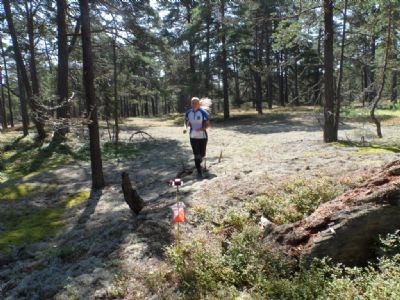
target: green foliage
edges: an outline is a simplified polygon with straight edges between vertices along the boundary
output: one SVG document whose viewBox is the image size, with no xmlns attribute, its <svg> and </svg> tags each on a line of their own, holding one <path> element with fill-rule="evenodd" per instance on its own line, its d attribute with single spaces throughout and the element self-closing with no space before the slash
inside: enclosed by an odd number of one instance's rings
<svg viewBox="0 0 400 300">
<path fill-rule="evenodd" d="M 322 178 L 313 180 L 300 178 L 293 181 L 288 181 L 278 188 L 264 195 L 258 196 L 253 203 L 248 203 L 248 208 L 252 213 L 261 214 L 276 224 L 281 224 L 293 222 L 300 220 L 309 215 L 322 203 L 330 200 L 334 198 L 343 191 L 343 187 L 337 185 L 328 178 Z"/>
<path fill-rule="evenodd" d="M 244 227 L 240 232 L 234 233 L 228 243 L 223 247 L 217 240 L 207 237 L 194 238 L 186 242 L 180 257 L 174 247 L 168 247 L 168 256 L 176 268 L 179 286 L 184 295 L 183 299 L 217 299 L 221 298 L 232 299 L 244 293 L 248 295 L 249 299 L 395 299 L 399 299 L 400 291 L 397 287 L 400 283 L 400 257 L 398 247 L 399 236 L 396 231 L 395 243 L 389 242 L 385 247 L 389 248 L 391 253 L 398 253 L 390 258 L 384 257 L 366 267 L 346 267 L 340 264 L 334 265 L 330 259 L 314 260 L 310 266 L 298 266 L 290 264 L 287 260 L 269 249 L 261 242 L 262 232 L 258 227 L 252 225 Z M 393 240 L 394 235 L 389 235 L 384 241 Z"/>
<path fill-rule="evenodd" d="M 224 265 L 221 245 L 216 241 L 204 236 L 188 241 L 183 243 L 180 257 L 176 247 L 172 246 L 166 249 L 168 256 L 171 262 L 175 267 L 178 274 L 181 289 L 187 294 L 193 297 L 198 298 L 207 293 L 214 292 L 220 289 L 220 284 L 233 275 L 229 274 L 232 271 Z"/>
<path fill-rule="evenodd" d="M 248 212 L 243 210 L 239 210 L 236 208 L 230 208 L 226 213 L 223 219 L 223 224 L 226 226 L 231 226 L 235 228 L 237 230 L 242 230 L 249 220 L 249 216 Z"/>
<path fill-rule="evenodd" d="M 242 231 L 236 232 L 232 235 L 225 252 L 223 256 L 224 266 L 228 267 L 231 271 L 226 274 L 230 275 L 227 279 L 227 283 L 241 288 L 245 287 L 250 288 L 254 291 L 261 289 L 264 284 L 269 280 L 287 276 L 289 271 L 289 264 L 283 257 L 269 249 L 262 241 L 263 231 L 260 227 L 253 225 L 246 225 Z"/>
<path fill-rule="evenodd" d="M 400 230 L 396 230 L 393 234 L 388 234 L 385 238 L 381 238 L 380 240 L 381 244 L 381 248 L 386 256 L 391 256 L 396 254 L 400 254 Z"/>
</svg>

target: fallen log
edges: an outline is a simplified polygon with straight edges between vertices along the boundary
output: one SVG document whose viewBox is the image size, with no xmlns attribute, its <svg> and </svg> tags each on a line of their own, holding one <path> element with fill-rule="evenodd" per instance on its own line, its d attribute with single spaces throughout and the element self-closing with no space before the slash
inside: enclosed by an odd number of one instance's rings
<svg viewBox="0 0 400 300">
<path fill-rule="evenodd" d="M 123 172 L 122 175 L 122 188 L 124 196 L 124 198 L 130 208 L 135 214 L 139 214 L 139 213 L 144 207 L 144 202 L 142 198 L 140 197 L 135 189 L 133 189 L 129 176 L 128 172 Z"/>
<path fill-rule="evenodd" d="M 382 170 L 371 177 L 357 187 L 330 201 L 323 204 L 307 218 L 291 224 L 278 225 L 270 224 L 266 227 L 264 241 L 279 248 L 290 257 L 300 261 L 307 265 L 315 258 L 331 257 L 334 262 L 342 263 L 348 266 L 359 266 L 366 265 L 369 260 L 376 255 L 376 243 L 380 235 L 384 235 L 400 228 L 400 159 L 384 166 Z"/>
</svg>

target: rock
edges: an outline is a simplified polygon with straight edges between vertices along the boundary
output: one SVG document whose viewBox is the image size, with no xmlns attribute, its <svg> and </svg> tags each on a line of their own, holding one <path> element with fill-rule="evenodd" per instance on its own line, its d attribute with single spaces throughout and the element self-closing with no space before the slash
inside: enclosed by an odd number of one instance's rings
<svg viewBox="0 0 400 300">
<path fill-rule="evenodd" d="M 323 204 L 310 216 L 298 222 L 273 227 L 265 233 L 265 242 L 276 246 L 281 249 L 289 256 L 308 264 L 315 258 L 320 258 L 328 256 L 332 258 L 334 262 L 343 263 L 349 266 L 358 266 L 365 265 L 375 254 L 375 242 L 379 235 L 384 235 L 394 231 L 400 227 L 400 159 L 383 167 L 383 169 L 357 187 L 330 201 Z"/>
</svg>

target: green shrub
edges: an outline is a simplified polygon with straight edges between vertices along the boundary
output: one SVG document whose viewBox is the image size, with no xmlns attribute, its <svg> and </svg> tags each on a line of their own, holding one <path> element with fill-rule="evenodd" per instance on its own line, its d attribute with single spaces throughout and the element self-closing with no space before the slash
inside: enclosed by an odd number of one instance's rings
<svg viewBox="0 0 400 300">
<path fill-rule="evenodd" d="M 230 208 L 225 215 L 223 219 L 223 224 L 226 226 L 232 226 L 237 230 L 242 230 L 245 225 L 249 222 L 249 213 L 243 210 L 240 210 L 236 208 Z"/>
<path fill-rule="evenodd" d="M 343 191 L 343 186 L 337 186 L 328 178 L 315 179 L 317 180 L 299 179 L 287 182 L 267 194 L 259 196 L 255 199 L 255 202 L 248 205 L 248 209 L 254 214 L 259 215 L 263 215 L 276 224 L 281 224 L 293 222 L 303 219 L 309 215 L 322 203 L 333 199 Z"/>
<path fill-rule="evenodd" d="M 254 290 L 259 290 L 264 285 L 265 281 L 282 277 L 287 276 L 290 270 L 288 262 L 279 254 L 270 250 L 262 241 L 263 231 L 260 227 L 253 225 L 246 225 L 241 232 L 234 233 L 225 252 L 223 257 L 224 263 L 232 272 L 229 272 L 228 283 L 239 288 L 251 288 Z"/>
<path fill-rule="evenodd" d="M 180 284 L 180 288 L 185 294 L 192 295 L 192 297 L 198 298 L 205 294 L 214 292 L 220 289 L 220 284 L 225 281 L 226 278 L 233 275 L 228 275 L 231 271 L 230 269 L 224 266 L 221 245 L 216 241 L 203 236 L 193 240 L 186 242 L 182 245 L 181 256 L 173 245 L 167 249 L 168 258 L 176 268 Z"/>
<path fill-rule="evenodd" d="M 380 238 L 381 246 L 381 248 L 383 252 L 386 256 L 394 256 L 392 255 L 400 254 L 400 230 L 396 230 L 393 234 L 389 234 L 384 238 Z"/>
</svg>

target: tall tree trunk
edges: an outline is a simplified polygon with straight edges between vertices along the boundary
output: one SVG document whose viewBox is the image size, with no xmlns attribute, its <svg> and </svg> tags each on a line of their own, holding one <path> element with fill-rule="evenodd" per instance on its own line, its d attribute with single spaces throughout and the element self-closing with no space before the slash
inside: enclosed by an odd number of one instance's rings
<svg viewBox="0 0 400 300">
<path fill-rule="evenodd" d="M 119 134 L 120 128 L 119 130 L 118 109 L 118 89 L 117 82 L 118 78 L 117 67 L 117 63 L 116 42 L 116 33 L 115 35 L 112 42 L 113 50 L 113 67 L 114 87 L 114 114 L 115 134 L 115 143 L 119 143 Z"/>
<path fill-rule="evenodd" d="M 67 33 L 66 16 L 67 4 L 66 0 L 57 0 L 57 20 L 58 42 L 58 57 L 57 80 L 57 85 L 58 105 L 60 106 L 57 110 L 57 118 L 63 119 L 62 125 L 55 133 L 54 137 L 64 137 L 69 130 L 68 126 L 66 122 L 64 122 L 68 117 L 69 106 L 67 102 L 68 94 L 68 45 Z"/>
<path fill-rule="evenodd" d="M 375 123 L 378 137 L 381 138 L 383 137 L 381 129 L 381 125 L 379 120 L 376 118 L 375 114 L 375 110 L 381 98 L 385 84 L 387 67 L 388 64 L 389 52 L 391 40 L 392 15 L 393 13 L 392 8 L 390 3 L 389 5 L 389 12 L 388 21 L 387 32 L 387 36 L 384 55 L 384 62 L 382 70 L 382 74 L 381 77 L 382 77 L 380 86 L 374 99 L 372 108 L 370 112 L 371 119 Z"/>
<path fill-rule="evenodd" d="M 295 82 L 294 91 L 294 102 L 296 106 L 299 106 L 300 104 L 299 93 L 298 76 L 298 71 L 297 58 L 295 58 L 294 67 L 294 84 Z"/>
<path fill-rule="evenodd" d="M 221 14 L 221 32 L 222 54 L 222 73 L 224 105 L 224 119 L 228 119 L 230 116 L 229 100 L 228 89 L 228 72 L 227 59 L 226 40 L 225 23 L 224 25 L 225 19 L 225 0 L 221 0 L 220 12 Z"/>
<path fill-rule="evenodd" d="M 234 75 L 235 93 L 235 103 L 238 108 L 240 108 L 241 104 L 241 95 L 240 91 L 239 74 L 239 64 L 237 60 L 236 52 L 236 48 L 235 51 L 235 55 L 233 67 L 234 67 Z"/>
<path fill-rule="evenodd" d="M 325 72 L 324 77 L 325 93 L 324 116 L 324 142 L 330 142 L 337 141 L 337 131 L 335 130 L 334 105 L 334 87 L 333 66 L 334 62 L 333 49 L 334 32 L 333 19 L 333 0 L 324 0 L 324 26 L 325 30 L 324 45 L 324 66 Z"/>
<path fill-rule="evenodd" d="M 319 32 L 317 46 L 317 65 L 315 69 L 315 79 L 313 89 L 313 103 L 317 103 L 321 105 L 320 97 L 321 93 L 320 88 L 321 84 L 320 83 L 320 62 L 319 60 L 321 56 L 321 41 L 323 34 L 323 29 L 321 28 L 320 27 Z"/>
<path fill-rule="evenodd" d="M 3 4 L 9 30 L 12 40 L 15 58 L 17 66 L 21 76 L 22 82 L 24 85 L 27 96 L 29 100 L 29 104 L 34 114 L 38 114 L 38 107 L 36 103 L 33 98 L 32 89 L 29 81 L 24 62 L 22 56 L 17 38 L 16 33 L 13 22 L 11 9 L 9 0 L 3 0 Z M 38 133 L 38 139 L 43 140 L 46 136 L 43 122 L 38 118 L 34 117 L 33 120 Z"/>
<path fill-rule="evenodd" d="M 285 48 L 284 55 L 285 64 L 284 71 L 284 77 L 285 95 L 285 103 L 288 104 L 289 102 L 289 93 L 288 76 L 288 52 Z M 297 68 L 297 64 L 296 62 L 296 66 Z M 296 88 L 296 83 L 295 86 Z"/>
<path fill-rule="evenodd" d="M 32 6 L 32 2 L 30 2 L 30 8 L 28 5 L 28 0 L 25 0 L 26 17 L 29 48 L 30 58 L 30 72 L 32 84 L 33 95 L 38 101 L 40 96 L 40 88 L 37 70 L 36 63 L 36 56 L 34 36 L 34 14 Z"/>
<path fill-rule="evenodd" d="M 211 93 L 210 89 L 211 85 L 210 84 L 211 80 L 210 61 L 210 49 L 211 29 L 211 7 L 210 0 L 206 0 L 206 15 L 205 19 L 206 25 L 206 51 L 205 72 L 205 80 L 204 84 L 205 90 L 205 95 L 207 96 Z"/>
<path fill-rule="evenodd" d="M 369 84 L 371 89 L 372 89 L 369 94 L 369 99 L 368 97 L 369 102 L 373 101 L 376 95 L 375 78 L 375 72 L 373 67 L 371 67 L 369 70 L 369 77 L 370 81 Z M 371 64 L 373 65 L 375 63 L 376 53 L 376 43 L 377 37 L 372 35 L 370 47 L 371 55 Z"/>
<path fill-rule="evenodd" d="M 99 189 L 105 186 L 102 165 L 98 123 L 97 114 L 97 107 L 94 84 L 94 74 L 91 39 L 90 22 L 90 18 L 88 0 L 79 0 L 82 27 L 81 32 L 83 60 L 83 79 L 86 97 L 86 108 L 90 118 L 89 128 L 90 148 L 92 179 L 92 189 Z"/>
<path fill-rule="evenodd" d="M 368 71 L 369 70 L 368 66 L 364 65 L 363 68 L 363 103 L 362 103 L 364 108 L 367 101 L 368 103 L 369 94 L 368 89 L 369 91 Z"/>
<path fill-rule="evenodd" d="M 29 119 L 27 103 L 26 90 L 24 86 L 21 74 L 17 65 L 17 73 L 19 96 L 20 104 L 20 108 L 22 120 L 22 123 L 23 135 L 26 136 L 29 134 Z"/>
<path fill-rule="evenodd" d="M 254 51 L 255 53 L 255 63 L 256 67 L 254 71 L 255 86 L 256 104 L 256 109 L 259 115 L 263 113 L 262 108 L 262 81 L 261 74 L 263 67 L 262 59 L 264 39 L 264 27 L 259 25 L 257 21 L 257 25 L 255 27 Z M 257 20 L 261 17 L 261 15 L 257 13 L 256 16 Z"/>
<path fill-rule="evenodd" d="M 278 76 L 279 84 L 279 98 L 280 104 L 281 106 L 285 106 L 284 97 L 284 79 L 283 75 L 282 58 L 282 51 L 280 51 L 277 55 Z"/>
<path fill-rule="evenodd" d="M 2 69 L 0 65 L 0 84 L 1 90 L 0 109 L 0 113 L 2 126 L 3 130 L 7 129 L 8 128 L 6 112 L 5 105 L 5 98 L 3 81 L 2 74 Z"/>
<path fill-rule="evenodd" d="M 392 77 L 391 94 L 391 100 L 393 103 L 397 103 L 397 97 L 398 93 L 397 90 L 398 72 L 395 70 L 393 70 L 392 73 Z"/>
<path fill-rule="evenodd" d="M 267 20 L 265 24 L 266 30 L 265 28 L 266 35 L 265 39 L 266 57 L 265 59 L 266 63 L 267 77 L 266 92 L 266 96 L 268 104 L 268 109 L 272 109 L 273 101 L 273 81 L 271 61 L 271 43 L 270 38 L 271 34 L 270 29 L 270 27 L 272 32 L 273 30 L 272 25 L 272 21 L 271 20 Z"/>
<path fill-rule="evenodd" d="M 339 66 L 339 72 L 337 85 L 336 94 L 336 99 L 335 120 L 335 131 L 338 132 L 339 126 L 340 117 L 341 99 L 342 98 L 341 93 L 341 89 L 343 74 L 344 53 L 345 45 L 346 33 L 347 11 L 348 0 L 344 1 L 343 23 L 342 29 L 341 46 L 341 50 Z"/>
<path fill-rule="evenodd" d="M 392 69 L 392 74 L 391 93 L 391 102 L 393 103 L 397 103 L 397 97 L 398 93 L 397 88 L 398 74 L 398 70 L 396 69 Z M 393 53 L 392 57 L 395 61 L 396 60 L 396 56 L 397 50 L 395 39 L 394 38 L 392 39 Z M 6 73 L 7 75 L 7 72 Z"/>
<path fill-rule="evenodd" d="M 0 43 L 1 51 L 3 59 L 3 62 L 5 74 L 5 80 L 7 89 L 8 103 L 9 109 L 9 113 L 10 125 L 12 129 L 14 126 L 14 121 L 12 105 L 11 96 L 11 92 L 10 88 L 8 72 L 8 68 L 6 60 L 6 56 L 5 51 L 2 42 L 1 34 L 0 36 Z"/>
</svg>

